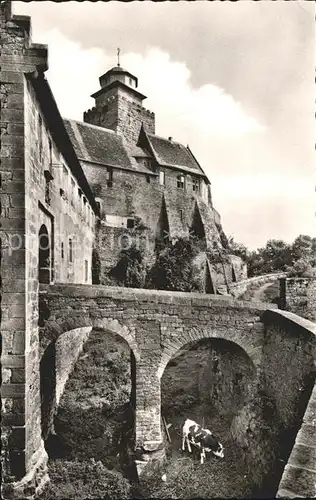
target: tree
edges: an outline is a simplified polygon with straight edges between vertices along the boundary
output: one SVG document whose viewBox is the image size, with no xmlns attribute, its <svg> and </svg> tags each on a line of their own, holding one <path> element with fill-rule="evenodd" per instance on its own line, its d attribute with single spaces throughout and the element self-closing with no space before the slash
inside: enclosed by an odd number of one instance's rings
<svg viewBox="0 0 316 500">
<path fill-rule="evenodd" d="M 296 261 L 300 259 L 305 259 L 310 262 L 312 266 L 316 266 L 316 238 L 313 238 L 307 235 L 299 235 L 294 241 L 292 246 L 292 250 L 293 260 Z"/>
</svg>

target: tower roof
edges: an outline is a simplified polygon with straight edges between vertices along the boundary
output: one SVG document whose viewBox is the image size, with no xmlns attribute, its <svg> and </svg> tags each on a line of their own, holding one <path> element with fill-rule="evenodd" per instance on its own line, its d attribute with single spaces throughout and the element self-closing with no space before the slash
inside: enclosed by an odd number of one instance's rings
<svg viewBox="0 0 316 500">
<path fill-rule="evenodd" d="M 138 84 L 138 78 L 136 77 L 131 73 L 120 66 L 116 66 L 112 68 L 99 77 L 99 81 L 101 86 L 102 86 L 102 82 L 108 77 L 112 75 L 125 75 L 134 79 L 137 88 Z"/>
<path fill-rule="evenodd" d="M 137 77 L 128 71 L 123 68 L 119 65 L 117 65 L 109 70 L 99 77 L 99 80 L 101 88 L 98 91 L 91 95 L 91 97 L 95 98 L 114 88 L 121 88 L 126 92 L 131 95 L 139 101 L 146 99 L 146 96 L 141 93 L 137 90 L 138 85 L 138 81 Z"/>
</svg>

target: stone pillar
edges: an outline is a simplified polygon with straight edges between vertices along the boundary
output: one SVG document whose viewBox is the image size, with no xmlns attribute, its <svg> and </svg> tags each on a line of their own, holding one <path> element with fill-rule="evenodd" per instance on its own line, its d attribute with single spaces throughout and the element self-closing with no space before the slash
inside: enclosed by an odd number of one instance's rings
<svg viewBox="0 0 316 500">
<path fill-rule="evenodd" d="M 155 365 L 150 363 L 150 356 L 147 361 L 140 362 L 137 368 L 136 387 L 136 448 L 135 453 L 137 458 L 136 465 L 139 477 L 145 468 L 147 468 L 148 462 L 155 463 L 163 461 L 165 457 L 165 452 L 162 438 L 161 425 L 161 401 L 160 382 Z"/>
<path fill-rule="evenodd" d="M 25 156 L 25 118 L 26 114 L 24 98 L 25 86 L 25 73 L 34 71 L 38 65 L 47 66 L 47 48 L 38 46 L 34 47 L 30 44 L 30 18 L 26 16 L 11 16 L 11 2 L 2 2 L 0 7 L 1 37 L 3 45 L 1 49 L 1 151 L 1 282 L 2 384 L 2 498 L 28 498 L 48 480 L 46 466 L 47 456 L 40 436 L 40 407 L 37 311 L 38 292 L 37 271 L 37 247 L 32 253 L 29 249 L 30 222 L 28 220 L 28 199 L 31 194 L 31 184 L 26 179 Z"/>
</svg>

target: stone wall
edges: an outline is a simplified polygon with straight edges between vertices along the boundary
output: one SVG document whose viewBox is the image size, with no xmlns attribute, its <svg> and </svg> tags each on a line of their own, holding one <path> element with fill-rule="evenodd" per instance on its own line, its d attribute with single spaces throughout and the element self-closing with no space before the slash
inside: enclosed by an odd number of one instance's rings
<svg viewBox="0 0 316 500">
<path fill-rule="evenodd" d="M 48 262 L 49 279 L 68 279 L 57 273 L 63 269 L 60 250 L 56 247 L 62 233 L 67 240 L 74 232 L 78 236 L 88 235 L 86 247 L 81 240 L 81 251 L 77 259 L 78 272 L 74 269 L 69 281 L 82 281 L 84 260 L 91 259 L 94 220 L 78 219 L 77 233 L 75 227 L 74 212 L 69 209 L 64 213 L 60 198 L 60 188 L 65 187 L 53 166 L 62 162 L 45 117 L 36 99 L 30 80 L 47 69 L 47 47 L 39 44 L 33 45 L 30 37 L 31 29 L 29 16 L 11 16 L 10 2 L 1 2 L 1 86 L 1 292 L 2 372 L 2 434 L 3 496 L 9 495 L 12 490 L 22 498 L 27 497 L 47 481 L 46 464 L 47 459 L 40 433 L 41 422 L 38 336 L 39 229 L 44 223 L 50 236 L 50 258 Z M 91 271 L 88 275 L 87 283 L 91 281 Z M 60 221 L 65 224 L 59 228 Z"/>
<path fill-rule="evenodd" d="M 193 342 L 181 350 L 179 355 L 173 358 L 168 364 L 162 378 L 162 401 L 164 414 L 177 416 L 178 412 L 186 407 L 192 418 L 197 418 L 194 413 L 196 407 L 203 408 L 205 415 L 217 415 L 230 421 L 252 397 L 253 385 L 256 380 L 256 371 L 251 361 L 244 351 L 234 344 L 220 339 L 209 339 Z"/>
<path fill-rule="evenodd" d="M 281 308 L 290 311 L 311 321 L 316 322 L 316 278 L 283 278 L 280 282 L 280 292 Z"/>
<path fill-rule="evenodd" d="M 11 19 L 10 4 L 1 2 L 1 40 L 3 44 L 1 51 L 1 195 L 1 288 L 2 378 L 2 473 L 3 483 L 15 482 L 15 489 L 23 497 L 24 488 L 31 486 L 35 490 L 34 478 L 36 474 L 39 486 L 47 481 L 46 466 L 46 456 L 39 431 L 40 419 L 40 400 L 39 391 L 38 360 L 34 346 L 37 330 L 36 303 L 37 277 L 31 262 L 33 255 L 28 251 L 27 240 L 30 228 L 27 220 L 28 208 L 28 197 L 24 194 L 26 189 L 31 189 L 25 170 L 25 123 L 27 111 L 25 107 L 25 73 L 34 71 L 38 65 L 47 68 L 47 46 L 32 46 L 30 42 L 30 18 L 23 16 L 15 16 Z M 7 486 L 3 486 L 3 497 L 8 493 Z M 25 481 L 26 474 L 30 474 L 29 481 Z M 34 258 L 37 272 L 37 254 Z"/>
<path fill-rule="evenodd" d="M 314 388 L 304 415 L 302 425 L 296 437 L 294 445 L 287 464 L 285 467 L 276 497 L 277 498 L 295 498 L 300 497 L 311 498 L 315 498 L 316 494 L 316 459 L 315 434 L 316 400 L 316 384 Z"/>
</svg>

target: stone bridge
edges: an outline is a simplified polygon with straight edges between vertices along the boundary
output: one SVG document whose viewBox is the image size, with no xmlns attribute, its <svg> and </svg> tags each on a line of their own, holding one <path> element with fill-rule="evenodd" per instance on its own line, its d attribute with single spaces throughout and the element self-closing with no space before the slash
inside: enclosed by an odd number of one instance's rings
<svg viewBox="0 0 316 500">
<path fill-rule="evenodd" d="M 279 310 L 272 304 L 241 301 L 227 296 L 108 287 L 97 285 L 56 284 L 40 286 L 39 305 L 38 351 L 30 353 L 33 362 L 29 364 L 28 374 L 32 369 L 32 386 L 25 385 L 24 390 L 32 412 L 25 427 L 26 433 L 22 444 L 18 441 L 19 422 L 14 420 L 20 416 L 10 407 L 5 412 L 5 422 L 12 426 L 14 438 L 5 443 L 8 462 L 19 454 L 23 457 L 25 470 L 24 475 L 12 466 L 11 481 L 4 489 L 5 497 L 11 498 L 10 491 L 16 491 L 16 498 L 27 498 L 26 490 L 31 483 L 36 490 L 38 484 L 43 483 L 43 471 L 45 467 L 45 451 L 43 445 L 43 413 L 41 422 L 40 371 L 46 353 L 62 339 L 73 335 L 72 346 L 74 361 L 78 353 L 76 342 L 83 342 L 92 328 L 102 329 L 105 335 L 118 334 L 128 343 L 131 352 L 132 401 L 135 406 L 136 457 L 139 472 L 150 459 L 163 456 L 163 441 L 161 421 L 161 378 L 168 363 L 179 350 L 190 343 L 205 339 L 215 342 L 224 342 L 228 349 L 234 349 L 247 360 L 252 372 L 252 388 L 259 387 L 274 401 L 276 414 L 282 426 L 286 429 L 294 425 L 297 420 L 297 408 L 302 406 L 300 390 L 308 396 L 299 418 L 303 416 L 311 389 L 311 378 L 314 372 L 315 325 L 291 313 Z M 260 427 L 256 436 L 249 431 L 250 419 L 256 418 L 249 406 L 236 415 L 234 426 L 234 434 L 236 441 L 254 450 L 252 460 L 262 459 Z M 19 401 L 22 384 L 7 384 L 3 395 L 7 401 Z M 22 361 L 22 356 L 8 356 L 4 361 L 13 373 Z M 62 367 L 69 373 L 61 376 L 63 386 L 72 367 L 71 363 L 66 366 Z M 49 426 L 53 423 L 51 414 L 45 423 Z M 253 439 L 257 439 L 256 446 L 250 446 Z M 258 462 L 257 470 L 261 471 L 262 464 Z M 38 450 L 32 455 L 29 450 Z M 245 444 L 245 434 L 248 440 Z"/>
<path fill-rule="evenodd" d="M 49 286 L 41 291 L 40 314 L 48 319 L 41 318 L 45 325 L 40 332 L 40 348 L 42 353 L 51 342 L 55 341 L 66 332 L 89 327 L 103 329 L 105 333 L 111 332 L 120 335 L 128 344 L 135 360 L 136 418 L 136 442 L 138 447 L 152 447 L 161 443 L 160 404 L 160 381 L 165 368 L 172 357 L 184 346 L 191 342 L 206 338 L 223 339 L 241 348 L 259 372 L 263 357 L 264 325 L 261 319 L 263 312 L 267 309 L 267 304 L 243 302 L 226 297 L 184 293 L 120 288 L 85 285 L 67 285 Z"/>
<path fill-rule="evenodd" d="M 135 399 L 135 411 L 136 449 L 142 451 L 139 468 L 149 460 L 158 455 L 162 445 L 161 406 L 161 377 L 169 361 L 180 349 L 190 343 L 203 339 L 225 340 L 228 347 L 234 345 L 247 357 L 254 369 L 253 386 L 259 385 L 274 398 L 280 419 L 285 426 L 290 425 L 298 401 L 297 396 L 298 387 L 302 388 L 308 375 L 313 372 L 314 325 L 291 313 L 278 310 L 275 305 L 242 301 L 229 297 L 189 293 L 132 289 L 85 285 L 68 285 L 43 286 L 40 295 L 44 326 L 40 330 L 40 351 L 44 351 L 50 343 L 55 341 L 66 332 L 88 328 L 100 328 L 105 334 L 114 333 L 120 335 L 128 344 L 132 353 L 132 382 Z M 238 430 L 236 438 L 242 440 L 243 429 Z"/>
</svg>

